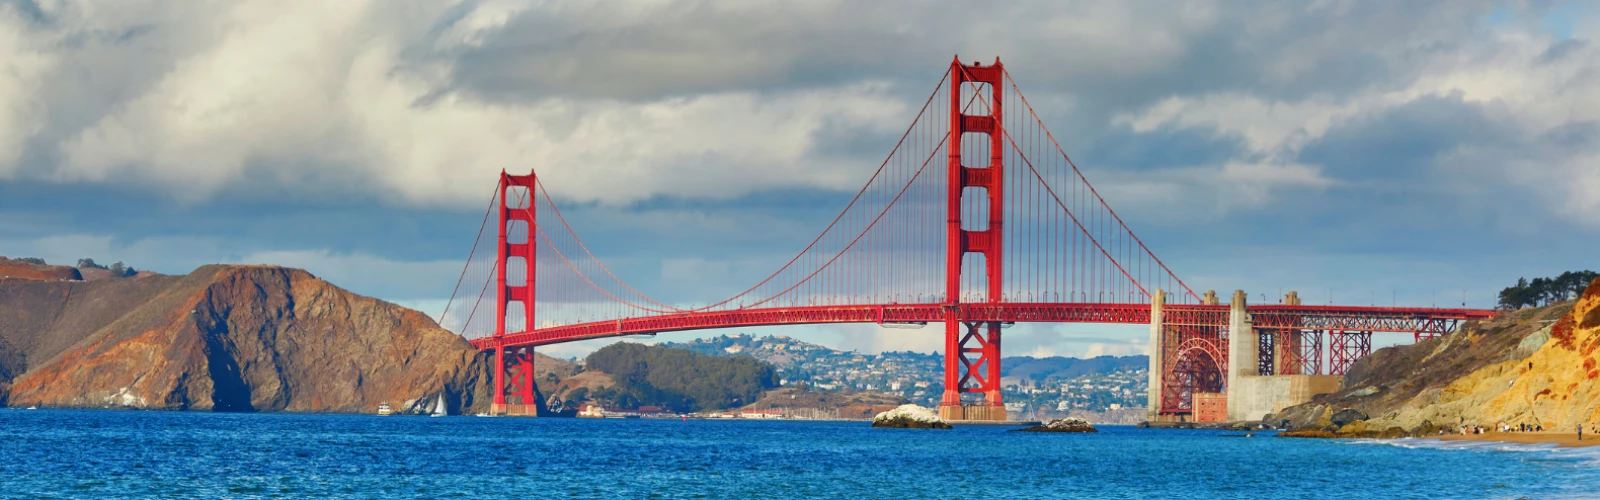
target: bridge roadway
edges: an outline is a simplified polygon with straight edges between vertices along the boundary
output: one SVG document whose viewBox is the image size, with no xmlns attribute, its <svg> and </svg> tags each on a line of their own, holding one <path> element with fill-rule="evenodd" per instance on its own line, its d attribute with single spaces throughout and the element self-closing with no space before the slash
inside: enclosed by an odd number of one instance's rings
<svg viewBox="0 0 1600 500">
<path fill-rule="evenodd" d="M 938 304 L 871 304 L 760 308 L 681 313 L 580 323 L 509 333 L 498 339 L 504 348 L 527 347 L 612 337 L 693 330 L 763 326 L 844 323 L 924 323 L 943 322 L 947 308 L 954 307 L 963 321 L 1147 324 L 1152 320 L 1150 304 L 1097 303 L 965 303 L 952 305 Z M 1441 322 L 1492 317 L 1493 311 L 1475 309 L 1349 306 L 1257 305 L 1247 307 L 1256 328 L 1288 328 L 1417 333 L 1438 328 Z M 1162 308 L 1165 324 L 1228 326 L 1229 305 L 1164 304 Z M 470 340 L 477 349 L 488 349 L 497 345 L 495 336 Z"/>
</svg>

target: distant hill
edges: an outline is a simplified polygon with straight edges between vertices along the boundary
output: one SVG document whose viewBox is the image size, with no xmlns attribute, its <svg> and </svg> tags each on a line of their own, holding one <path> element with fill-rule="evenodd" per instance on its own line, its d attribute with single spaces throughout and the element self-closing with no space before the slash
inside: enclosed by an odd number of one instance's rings
<svg viewBox="0 0 1600 500">
<path fill-rule="evenodd" d="M 659 344 L 665 347 L 679 348 L 709 356 L 726 357 L 748 357 L 769 363 L 778 369 L 778 377 L 789 384 L 804 383 L 814 391 L 878 391 L 890 393 L 924 405 L 936 405 L 943 389 L 943 357 L 937 353 L 889 352 L 870 354 L 833 349 L 783 336 L 759 336 L 738 334 Z M 1104 356 L 1087 359 L 1060 357 L 1038 358 L 1019 356 L 1003 358 L 1001 365 L 1003 384 L 1029 385 L 1120 373 L 1127 379 L 1130 373 L 1148 369 L 1148 356 L 1139 355 L 1122 357 Z M 1133 392 L 1143 391 L 1143 377 L 1132 376 L 1140 382 L 1129 387 Z"/>
<path fill-rule="evenodd" d="M 732 358 L 710 356 L 685 349 L 620 342 L 598 350 L 588 356 L 584 368 L 607 373 L 616 385 L 590 393 L 590 398 L 622 408 L 636 408 L 642 405 L 662 406 L 680 412 L 727 409 L 745 405 L 759 400 L 764 391 L 779 385 L 772 365 L 754 359 L 738 357 Z"/>
<path fill-rule="evenodd" d="M 11 279 L 20 280 L 61 281 L 80 281 L 84 279 L 79 270 L 66 266 L 57 266 L 45 264 L 41 260 L 31 259 L 11 259 L 0 255 L 0 280 Z"/>
<path fill-rule="evenodd" d="M 725 335 L 682 342 L 663 343 L 658 345 L 687 350 L 705 355 L 722 357 L 743 356 L 755 358 L 781 368 L 803 368 L 796 365 L 801 361 L 830 365 L 846 363 L 857 358 L 868 357 L 919 364 L 928 369 L 934 380 L 942 376 L 942 358 L 938 353 L 888 352 L 876 355 L 866 355 L 852 351 L 843 351 L 801 341 L 785 336 L 757 336 L 744 334 L 740 335 Z M 1148 368 L 1149 358 L 1144 355 L 1129 356 L 1101 356 L 1087 359 L 1064 357 L 1037 358 L 1025 356 L 1003 357 L 1001 364 L 1002 377 L 1022 377 L 1037 381 L 1073 378 L 1090 374 L 1102 374 Z"/>
<path fill-rule="evenodd" d="M 1023 356 L 1001 358 L 1001 370 L 1003 378 L 1024 378 L 1037 382 L 1074 378 L 1091 374 L 1104 374 L 1149 368 L 1149 357 L 1144 355 L 1118 357 L 1112 356 L 1101 356 L 1087 359 L 1063 357 L 1036 358 Z"/>
</svg>

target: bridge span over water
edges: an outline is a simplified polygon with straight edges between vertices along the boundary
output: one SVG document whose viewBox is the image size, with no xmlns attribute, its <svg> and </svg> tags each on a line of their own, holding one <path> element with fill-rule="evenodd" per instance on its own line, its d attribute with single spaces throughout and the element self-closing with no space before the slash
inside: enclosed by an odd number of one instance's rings
<svg viewBox="0 0 1600 500">
<path fill-rule="evenodd" d="M 533 347 L 564 342 L 686 330 L 827 323 L 942 324 L 945 341 L 941 416 L 957 420 L 1004 420 L 1000 383 L 1002 324 L 1033 322 L 1149 324 L 1151 355 L 1149 403 L 1153 419 L 1254 420 L 1291 402 L 1328 389 L 1353 361 L 1370 353 L 1373 332 L 1410 332 L 1416 341 L 1450 333 L 1459 321 L 1492 316 L 1493 311 L 1472 309 L 1303 305 L 1292 291 L 1281 304 L 1249 305 L 1240 290 L 1225 304 L 1212 292 L 1197 294 L 1140 240 L 1089 182 L 1044 125 L 1001 62 L 966 64 L 955 60 L 895 145 L 858 193 L 809 245 L 763 280 L 723 301 L 693 306 L 665 303 L 636 290 L 606 267 L 578 237 L 536 175 L 502 174 L 469 259 L 440 322 L 496 356 L 494 412 L 529 413 L 534 406 Z"/>
</svg>

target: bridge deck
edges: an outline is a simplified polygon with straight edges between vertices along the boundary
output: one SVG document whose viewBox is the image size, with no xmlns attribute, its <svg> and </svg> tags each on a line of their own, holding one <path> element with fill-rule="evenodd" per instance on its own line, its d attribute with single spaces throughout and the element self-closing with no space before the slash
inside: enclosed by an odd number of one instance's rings
<svg viewBox="0 0 1600 500">
<path fill-rule="evenodd" d="M 997 304 L 873 304 L 743 309 L 686 313 L 599 321 L 558 326 L 505 334 L 500 344 L 507 347 L 537 346 L 610 337 L 692 330 L 762 326 L 845 323 L 927 323 L 942 322 L 947 309 L 954 308 L 965 321 L 1150 324 L 1151 306 L 1146 304 L 1094 303 L 1001 303 Z M 1463 320 L 1491 317 L 1494 311 L 1472 309 L 1345 306 L 1260 305 L 1246 307 L 1259 328 L 1314 328 L 1398 332 L 1412 332 L 1424 329 L 1423 323 L 1436 320 Z M 1225 325 L 1229 305 L 1197 305 L 1171 304 L 1163 306 L 1165 321 Z M 478 349 L 490 349 L 495 344 L 493 336 L 471 340 Z"/>
</svg>

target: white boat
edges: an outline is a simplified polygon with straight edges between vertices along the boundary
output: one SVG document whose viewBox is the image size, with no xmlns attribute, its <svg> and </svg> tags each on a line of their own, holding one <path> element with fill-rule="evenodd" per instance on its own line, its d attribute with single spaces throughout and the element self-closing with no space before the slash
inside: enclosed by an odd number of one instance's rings
<svg viewBox="0 0 1600 500">
<path fill-rule="evenodd" d="M 36 410 L 39 408 L 36 406 L 31 406 L 25 409 L 29 410 Z"/>
<path fill-rule="evenodd" d="M 434 417 L 442 417 L 448 415 L 442 393 L 438 398 L 431 416 Z"/>
<path fill-rule="evenodd" d="M 377 415 L 382 416 L 388 416 L 392 414 L 392 411 L 389 405 L 385 402 L 380 404 L 377 410 Z"/>
</svg>

